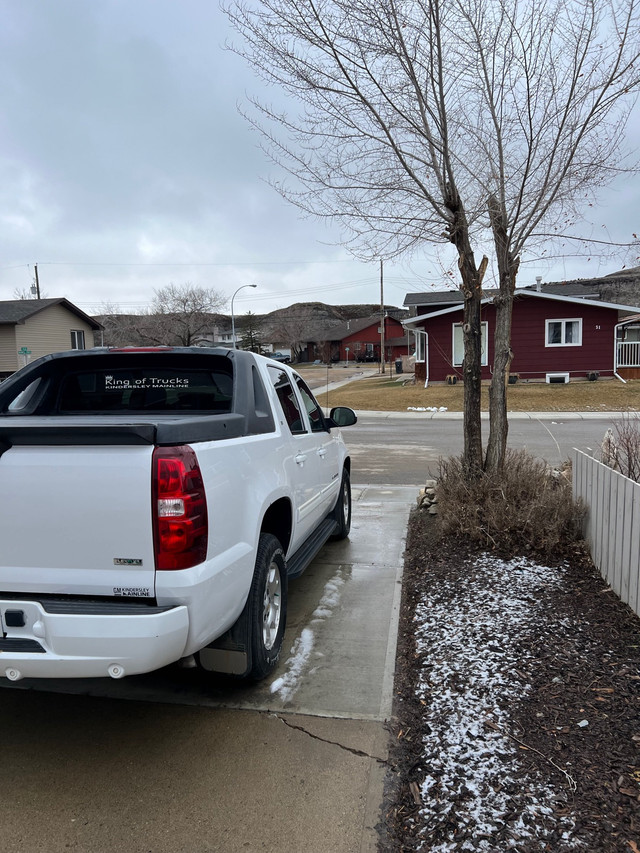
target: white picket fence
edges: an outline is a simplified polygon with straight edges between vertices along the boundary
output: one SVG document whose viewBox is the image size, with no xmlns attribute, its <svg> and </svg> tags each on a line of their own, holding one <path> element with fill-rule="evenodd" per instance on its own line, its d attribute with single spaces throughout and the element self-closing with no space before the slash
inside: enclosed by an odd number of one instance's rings
<svg viewBox="0 0 640 853">
<path fill-rule="evenodd" d="M 584 532 L 594 563 L 616 594 L 640 616 L 640 485 L 579 450 L 574 449 L 573 462 L 573 493 L 575 498 L 582 498 L 587 508 Z"/>
</svg>

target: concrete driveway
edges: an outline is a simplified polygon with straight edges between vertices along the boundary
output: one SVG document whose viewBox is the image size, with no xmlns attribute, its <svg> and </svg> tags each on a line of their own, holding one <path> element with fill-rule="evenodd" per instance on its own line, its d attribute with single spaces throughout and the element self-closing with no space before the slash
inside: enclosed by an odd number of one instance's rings
<svg viewBox="0 0 640 853">
<path fill-rule="evenodd" d="M 98 680 L 4 684 L 0 705 L 3 745 L 0 778 L 4 853 L 57 853 L 62 851 L 147 853 L 276 851 L 286 853 L 374 853 L 385 769 L 387 738 L 384 720 L 390 715 L 403 548 L 407 519 L 417 491 L 414 487 L 355 486 L 353 530 L 349 541 L 327 545 L 307 572 L 291 584 L 289 620 L 283 657 L 274 677 L 259 685 L 242 686 L 187 670 L 172 669 L 119 682 Z"/>
</svg>

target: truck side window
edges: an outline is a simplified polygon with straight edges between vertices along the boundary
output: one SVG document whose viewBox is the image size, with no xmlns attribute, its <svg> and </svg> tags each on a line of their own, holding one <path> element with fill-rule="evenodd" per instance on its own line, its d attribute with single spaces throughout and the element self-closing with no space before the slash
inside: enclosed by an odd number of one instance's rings
<svg viewBox="0 0 640 853">
<path fill-rule="evenodd" d="M 42 387 L 43 377 L 39 377 L 28 385 L 11 401 L 7 407 L 7 411 L 13 413 L 22 414 L 29 409 L 30 404 L 34 401 L 36 393 Z"/>
<path fill-rule="evenodd" d="M 309 417 L 312 432 L 326 431 L 326 427 L 321 409 L 305 382 L 300 377 L 296 377 L 296 381 L 306 410 Z"/>
<path fill-rule="evenodd" d="M 301 434 L 306 432 L 306 430 L 295 392 L 286 373 L 270 365 L 268 369 L 285 419 L 292 434 Z"/>
</svg>

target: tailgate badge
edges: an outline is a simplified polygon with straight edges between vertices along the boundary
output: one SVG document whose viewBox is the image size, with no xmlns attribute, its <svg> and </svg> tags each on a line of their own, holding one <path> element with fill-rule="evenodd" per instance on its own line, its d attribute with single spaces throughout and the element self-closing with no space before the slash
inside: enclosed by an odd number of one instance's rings
<svg viewBox="0 0 640 853">
<path fill-rule="evenodd" d="M 143 566 L 143 560 L 136 558 L 113 558 L 114 565 L 119 566 Z"/>
</svg>

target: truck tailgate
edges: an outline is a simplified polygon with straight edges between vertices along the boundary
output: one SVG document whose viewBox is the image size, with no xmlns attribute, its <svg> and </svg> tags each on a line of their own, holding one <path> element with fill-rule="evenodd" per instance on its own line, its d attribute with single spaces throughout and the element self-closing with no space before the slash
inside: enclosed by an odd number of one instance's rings
<svg viewBox="0 0 640 853">
<path fill-rule="evenodd" d="M 153 445 L 107 446 L 13 446 L 0 455 L 0 592 L 151 597 L 155 594 L 155 577 L 151 503 L 151 466 Z"/>
</svg>

